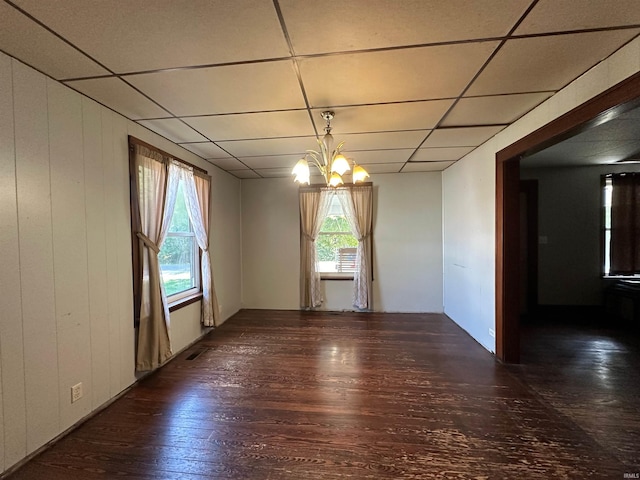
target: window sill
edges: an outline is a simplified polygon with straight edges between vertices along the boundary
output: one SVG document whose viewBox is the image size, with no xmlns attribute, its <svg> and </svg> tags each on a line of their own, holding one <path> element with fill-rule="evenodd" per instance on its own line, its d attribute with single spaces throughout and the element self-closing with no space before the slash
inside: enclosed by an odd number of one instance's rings
<svg viewBox="0 0 640 480">
<path fill-rule="evenodd" d="M 352 273 L 321 273 L 321 280 L 346 280 L 351 281 L 355 278 L 354 277 Z"/>
<path fill-rule="evenodd" d="M 203 296 L 201 291 L 196 293 L 179 299 L 175 301 L 169 303 L 169 313 L 179 309 L 196 302 L 200 301 Z"/>
</svg>

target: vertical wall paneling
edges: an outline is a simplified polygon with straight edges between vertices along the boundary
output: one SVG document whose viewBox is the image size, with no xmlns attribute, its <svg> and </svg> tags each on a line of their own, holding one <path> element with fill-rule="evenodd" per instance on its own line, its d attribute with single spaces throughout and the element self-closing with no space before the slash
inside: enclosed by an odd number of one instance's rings
<svg viewBox="0 0 640 480">
<path fill-rule="evenodd" d="M 91 352 L 87 266 L 87 252 L 82 125 L 82 103 L 80 95 L 56 82 L 48 79 L 49 148 L 50 152 L 52 227 L 59 371 L 60 427 L 63 431 L 91 411 Z M 71 404 L 71 387 L 79 382 L 83 384 L 83 398 Z"/>
<path fill-rule="evenodd" d="M 26 454 L 26 434 L 24 364 L 22 326 L 22 311 L 20 299 L 19 247 L 16 188 L 13 110 L 12 71 L 11 59 L 0 53 L 0 226 L 0 249 L 3 253 L 3 267 L 0 271 L 0 290 L 3 296 L 0 312 L 0 355 L 1 375 L 0 438 L 0 469 L 14 463 Z"/>
<path fill-rule="evenodd" d="M 110 395 L 114 397 L 120 390 L 120 359 L 121 355 L 118 294 L 119 286 L 117 259 L 117 249 L 116 234 L 117 214 L 111 203 L 114 194 L 114 186 L 117 182 L 114 175 L 116 160 L 114 156 L 113 127 L 113 116 L 111 111 L 102 106 L 101 110 L 102 152 L 105 191 L 104 189 L 105 204 L 109 205 L 105 213 L 106 233 L 105 237 L 106 243 L 105 258 L 106 256 L 107 312 L 109 348 L 109 375 Z"/>
<path fill-rule="evenodd" d="M 95 409 L 110 398 L 110 375 L 109 346 L 108 300 L 107 281 L 105 205 L 101 106 L 83 96 L 82 101 L 83 135 L 84 183 L 86 206 L 86 223 L 88 270 L 89 310 L 91 345 L 91 407 Z"/>
<path fill-rule="evenodd" d="M 188 161 L 207 167 L 206 162 L 0 52 L 0 249 L 3 253 L 0 288 L 3 293 L 0 314 L 0 474 L 17 463 L 135 382 L 127 135 L 130 128 L 151 143 L 185 156 Z M 212 193 L 212 201 L 224 215 L 223 227 L 213 241 L 214 257 L 229 256 L 228 245 L 235 247 L 233 257 L 224 258 L 217 273 L 222 280 L 220 300 L 232 314 L 240 307 L 240 182 L 221 172 L 215 174 L 231 182 Z M 180 311 L 176 321 L 177 344 L 184 347 L 201 335 L 199 303 Z M 83 398 L 71 404 L 71 386 L 83 382 Z"/>
<path fill-rule="evenodd" d="M 120 374 L 121 390 L 127 387 L 135 381 L 133 306 L 132 266 L 129 179 L 128 156 L 128 140 L 127 119 L 118 115 L 114 117 L 113 130 L 114 154 L 116 159 L 114 193 L 112 200 L 113 206 L 117 212 L 117 222 L 116 226 L 117 240 L 117 261 L 118 267 L 120 339 L 121 350 L 120 355 Z"/>
<path fill-rule="evenodd" d="M 13 71 L 17 197 L 20 246 L 20 263 L 24 344 L 27 439 L 27 453 L 31 453 L 59 433 L 58 370 L 58 351 L 55 310 L 50 182 L 46 80 L 44 76 L 14 60 Z"/>
</svg>

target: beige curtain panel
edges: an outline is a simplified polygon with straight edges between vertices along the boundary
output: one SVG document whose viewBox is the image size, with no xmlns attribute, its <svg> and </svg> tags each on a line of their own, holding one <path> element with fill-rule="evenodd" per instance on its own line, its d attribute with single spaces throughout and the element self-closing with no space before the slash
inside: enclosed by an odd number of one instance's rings
<svg viewBox="0 0 640 480">
<path fill-rule="evenodd" d="M 156 368 L 169 359 L 172 353 L 170 343 L 168 325 L 168 310 L 162 285 L 158 254 L 166 233 L 173 210 L 177 189 L 177 182 L 169 182 L 169 175 L 165 158 L 160 154 L 140 145 L 134 145 L 134 155 L 135 183 L 138 206 L 138 228 L 135 233 L 139 240 L 139 253 L 142 275 L 136 367 L 137 371 L 148 371 Z"/>
<path fill-rule="evenodd" d="M 214 287 L 209 250 L 209 214 L 210 178 L 194 174 L 193 169 L 182 167 L 182 178 L 184 182 L 184 189 L 189 216 L 194 229 L 197 243 L 202 252 L 201 263 L 201 281 L 203 297 L 201 304 L 202 308 L 201 320 L 204 326 L 217 326 L 219 322 L 219 307 Z"/>
<path fill-rule="evenodd" d="M 299 190 L 300 218 L 301 225 L 300 232 L 300 300 L 301 308 L 315 308 L 322 304 L 321 286 L 316 253 L 316 239 L 329 208 L 332 193 L 326 189 Z"/>
<path fill-rule="evenodd" d="M 353 295 L 353 305 L 359 309 L 372 309 L 372 274 L 371 269 L 373 209 L 373 189 L 371 185 L 364 185 L 345 188 L 341 188 L 336 191 L 352 231 L 358 242 L 356 257 L 356 270 L 354 274 Z"/>
</svg>

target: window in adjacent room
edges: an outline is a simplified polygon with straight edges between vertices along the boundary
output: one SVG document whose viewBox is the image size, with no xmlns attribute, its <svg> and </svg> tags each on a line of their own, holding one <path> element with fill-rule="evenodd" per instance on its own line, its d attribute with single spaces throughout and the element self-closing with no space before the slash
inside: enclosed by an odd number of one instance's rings
<svg viewBox="0 0 640 480">
<path fill-rule="evenodd" d="M 603 225 L 602 234 L 603 256 L 603 276 L 608 277 L 640 277 L 640 173 L 605 174 L 602 184 Z"/>
<path fill-rule="evenodd" d="M 200 291 L 200 260 L 199 249 L 188 213 L 184 195 L 183 179 L 179 183 L 175 207 L 166 238 L 163 243 L 158 256 L 163 284 L 168 302 L 170 303 Z"/>
<path fill-rule="evenodd" d="M 356 270 L 356 255 L 358 242 L 352 233 L 349 224 L 337 195 L 332 195 L 329 210 L 316 240 L 316 251 L 320 274 L 325 278 L 353 278 L 353 274 Z"/>
</svg>

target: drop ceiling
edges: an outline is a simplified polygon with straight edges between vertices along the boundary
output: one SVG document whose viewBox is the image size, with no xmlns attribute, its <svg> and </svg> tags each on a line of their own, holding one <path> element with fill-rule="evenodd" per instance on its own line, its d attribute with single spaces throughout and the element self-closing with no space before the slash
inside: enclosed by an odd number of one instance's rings
<svg viewBox="0 0 640 480">
<path fill-rule="evenodd" d="M 442 171 L 640 34 L 640 11 L 637 0 L 322 0 L 56 0 L 0 0 L 0 50 L 167 138 L 239 178 L 286 177 L 305 150 L 316 147 L 315 137 L 323 134 L 322 110 L 335 110 L 332 133 L 337 140 L 345 142 L 345 154 L 374 174 Z"/>
</svg>

